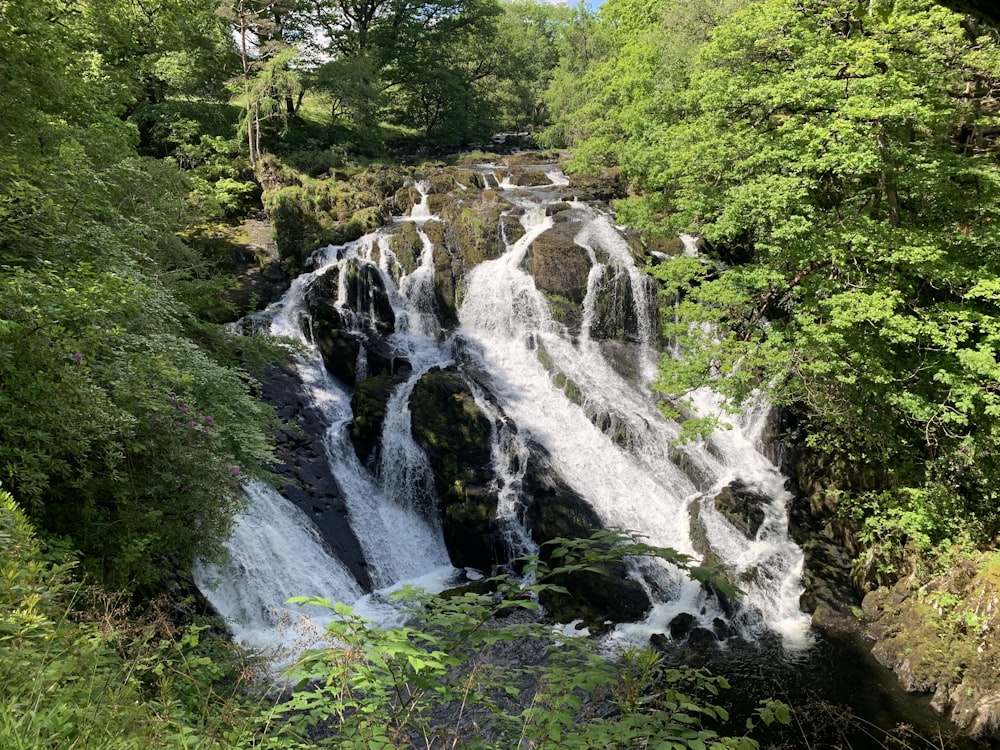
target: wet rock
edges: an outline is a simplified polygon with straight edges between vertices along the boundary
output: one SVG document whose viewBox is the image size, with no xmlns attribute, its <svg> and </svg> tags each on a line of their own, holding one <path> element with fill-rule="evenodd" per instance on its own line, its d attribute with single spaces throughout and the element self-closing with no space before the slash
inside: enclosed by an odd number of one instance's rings
<svg viewBox="0 0 1000 750">
<path fill-rule="evenodd" d="M 304 511 L 315 524 L 324 540 L 337 558 L 343 561 L 360 585 L 367 589 L 372 587 L 361 547 L 347 520 L 347 508 L 341 491 L 330 470 L 323 438 L 327 428 L 323 415 L 314 407 L 292 367 L 269 367 L 261 378 L 264 400 L 275 408 L 289 426 L 275 435 L 277 464 L 271 469 L 288 481 L 281 489 L 282 494 Z"/>
<path fill-rule="evenodd" d="M 713 631 L 702 627 L 694 627 L 688 636 L 688 645 L 697 650 L 705 650 L 718 646 L 718 639 Z"/>
<path fill-rule="evenodd" d="M 350 427 L 350 437 L 356 453 L 362 463 L 372 467 L 378 466 L 380 442 L 387 404 L 396 387 L 408 377 L 406 373 L 392 374 L 385 373 L 363 380 L 357 387 L 352 395 L 351 402 L 353 417 Z"/>
<path fill-rule="evenodd" d="M 433 470 L 445 542 L 454 565 L 488 571 L 503 561 L 503 547 L 496 520 L 497 495 L 492 483 L 490 440 L 492 425 L 477 405 L 466 381 L 459 370 L 434 368 L 420 378 L 414 388 L 410 402 L 412 432 L 414 439 L 427 455 Z"/>
<path fill-rule="evenodd" d="M 547 230 L 535 239 L 526 258 L 527 270 L 534 277 L 536 286 L 541 290 L 566 299 L 575 304 L 582 303 L 586 295 L 590 265 L 586 250 L 578 246 L 574 241 L 575 231 L 573 227 L 558 225 Z"/>
<path fill-rule="evenodd" d="M 505 201 L 478 201 L 470 202 L 464 201 L 451 204 L 444 216 L 446 229 L 445 234 L 445 244 L 451 252 L 460 255 L 463 260 L 463 271 L 467 272 L 483 261 L 498 258 L 504 252 L 505 248 L 500 228 L 500 215 L 509 206 Z"/>
<path fill-rule="evenodd" d="M 680 641 L 687 637 L 693 630 L 697 622 L 696 617 L 690 613 L 682 612 L 673 618 L 669 623 L 668 627 L 671 637 L 675 641 Z"/>
<path fill-rule="evenodd" d="M 624 267 L 609 265 L 605 270 L 595 289 L 596 299 L 594 320 L 591 327 L 591 336 L 601 339 L 611 339 L 639 343 L 642 339 L 644 328 L 652 329 L 656 317 L 655 306 L 656 296 L 653 292 L 653 281 L 646 276 L 638 283 L 647 285 L 646 295 L 638 295 L 633 287 L 634 281 Z M 645 309 L 638 309 L 632 301 L 638 298 L 648 300 L 649 306 Z"/>
<path fill-rule="evenodd" d="M 770 502 L 770 498 L 749 488 L 742 480 L 737 479 L 722 489 L 713 500 L 714 505 L 727 520 L 749 539 L 754 539 L 765 518 L 764 507 Z"/>
<path fill-rule="evenodd" d="M 337 267 L 316 278 L 306 294 L 306 304 L 312 323 L 306 330 L 320 351 L 326 368 L 332 375 L 348 385 L 354 385 L 359 377 L 382 373 L 393 373 L 406 368 L 407 363 L 397 357 L 382 337 L 394 329 L 395 317 L 381 277 L 375 268 L 367 264 L 351 263 L 345 266 L 346 303 L 342 308 L 337 306 L 341 271 Z"/>
<path fill-rule="evenodd" d="M 418 234 L 416 226 L 413 222 L 401 222 L 395 229 L 389 242 L 389 246 L 400 268 L 393 270 L 394 281 L 398 282 L 402 276 L 410 274 L 418 267 L 423 249 L 423 243 Z"/>
<path fill-rule="evenodd" d="M 522 187 L 538 187 L 551 185 L 552 181 L 543 170 L 532 170 L 515 167 L 510 170 L 510 184 Z"/>
<path fill-rule="evenodd" d="M 505 215 L 500 218 L 500 232 L 502 240 L 508 245 L 512 245 L 518 241 L 527 232 L 517 217 L 510 215 Z"/>
<path fill-rule="evenodd" d="M 621 170 L 617 168 L 607 168 L 596 174 L 576 173 L 569 175 L 571 191 L 581 200 L 588 200 L 608 202 L 620 198 L 627 197 L 628 187 Z"/>
<path fill-rule="evenodd" d="M 566 587 L 568 594 L 547 593 L 541 601 L 557 621 L 564 623 L 581 618 L 594 633 L 604 632 L 610 623 L 635 621 L 645 615 L 651 605 L 649 598 L 642 586 L 630 577 L 625 564 L 613 562 L 600 565 L 600 572 L 582 572 L 560 578 L 557 583 Z M 602 527 L 598 516 L 584 499 L 567 485 L 553 470 L 544 448 L 534 443 L 530 447 L 530 457 L 522 483 L 525 496 L 531 500 L 526 512 L 526 519 L 533 538 L 542 545 L 540 556 L 545 561 L 550 561 L 551 546 L 544 543 L 557 538 L 585 538 Z"/>
<path fill-rule="evenodd" d="M 713 619 L 712 629 L 717 639 L 720 641 L 739 636 L 738 631 L 728 622 L 721 618 L 717 617 Z"/>
</svg>

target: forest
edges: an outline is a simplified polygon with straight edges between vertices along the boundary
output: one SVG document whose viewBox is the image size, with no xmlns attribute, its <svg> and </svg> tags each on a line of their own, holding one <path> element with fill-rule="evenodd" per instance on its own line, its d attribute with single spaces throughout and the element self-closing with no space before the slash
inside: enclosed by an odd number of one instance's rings
<svg viewBox="0 0 1000 750">
<path fill-rule="evenodd" d="M 329 183 L 360 177 L 371 185 L 394 164 L 447 163 L 463 152 L 489 153 L 496 133 L 520 133 L 558 160 L 572 179 L 611 175 L 625 187 L 611 205 L 617 221 L 657 249 L 690 234 L 701 249 L 652 266 L 662 308 L 661 333 L 683 356 L 663 356 L 654 386 L 666 414 L 686 416 L 691 389 L 710 384 L 736 407 L 762 392 L 781 413 L 799 492 L 828 537 L 849 551 L 847 610 L 870 616 L 897 592 L 907 601 L 909 650 L 932 643 L 912 684 L 933 693 L 931 673 L 954 672 L 971 696 L 943 701 L 977 738 L 1000 734 L 1000 646 L 987 646 L 1000 596 L 1000 25 L 985 3 L 920 0 L 605 0 L 599 9 L 523 0 L 0 0 L 0 602 L 0 746 L 5 748 L 582 747 L 741 748 L 801 745 L 754 732 L 789 720 L 795 707 L 767 700 L 734 723 L 716 698 L 727 680 L 637 650 L 611 665 L 585 644 L 569 648 L 538 624 L 482 628 L 502 611 L 533 609 L 517 583 L 500 573 L 491 595 L 473 591 L 445 600 L 407 591 L 415 622 L 398 630 L 379 632 L 336 603 L 312 600 L 339 613 L 344 656 L 313 654 L 297 675 L 329 679 L 285 705 L 262 696 L 261 671 L 199 603 L 190 572 L 195 561 L 220 555 L 249 481 L 271 478 L 281 417 L 261 398 L 261 371 L 291 355 L 288 346 L 234 335 L 225 325 L 264 306 L 259 259 L 234 260 L 251 225 L 275 231 L 278 286 L 299 271 L 311 248 L 356 238 L 392 218 Z M 532 709 L 513 714 L 494 693 L 475 694 L 462 666 L 475 651 L 519 638 L 546 642 L 559 656 L 490 678 L 512 695 L 531 679 L 540 687 Z M 673 554 L 614 533 L 564 545 L 548 562 L 530 561 L 538 591 L 559 590 L 565 575 L 631 556 Z M 495 717 L 495 734 L 442 733 L 440 711 L 466 702 Z M 332 226 L 307 218 L 339 200 L 351 206 Z M 722 418 L 691 422 L 688 439 L 725 426 Z M 883 663 L 905 661 L 898 643 Z"/>
</svg>

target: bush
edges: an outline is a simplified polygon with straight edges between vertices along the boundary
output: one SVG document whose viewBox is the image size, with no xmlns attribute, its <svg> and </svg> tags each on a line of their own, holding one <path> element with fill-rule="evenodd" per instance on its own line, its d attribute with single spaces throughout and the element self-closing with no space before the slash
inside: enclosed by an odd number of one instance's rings
<svg viewBox="0 0 1000 750">
<path fill-rule="evenodd" d="M 318 598 L 298 597 L 291 602 L 325 608 L 336 616 L 327 629 L 334 645 L 305 654 L 286 674 L 298 683 L 290 698 L 262 716 L 266 748 L 397 748 L 401 747 L 534 748 L 757 748 L 757 742 L 747 736 L 722 736 L 716 728 L 729 719 L 726 709 L 711 702 L 728 683 L 701 670 L 665 668 L 657 654 L 647 650 L 625 652 L 616 662 L 602 658 L 593 639 L 563 633 L 535 617 L 540 594 L 567 591 L 552 581 L 585 571 L 600 573 L 600 565 L 632 555 L 655 555 L 686 566 L 686 561 L 671 550 L 652 548 L 618 532 L 599 532 L 592 540 L 554 540 L 548 557 L 559 562 L 551 567 L 534 558 L 522 560 L 524 579 L 501 574 L 479 585 L 437 596 L 406 586 L 396 594 L 411 620 L 404 626 L 382 631 L 345 605 Z M 757 718 L 767 723 L 789 718 L 786 707 L 770 702 L 760 707 Z"/>
</svg>

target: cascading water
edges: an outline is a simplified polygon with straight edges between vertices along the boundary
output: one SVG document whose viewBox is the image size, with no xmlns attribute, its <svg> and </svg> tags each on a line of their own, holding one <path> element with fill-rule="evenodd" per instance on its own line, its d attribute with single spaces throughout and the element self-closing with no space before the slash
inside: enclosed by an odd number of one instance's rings
<svg viewBox="0 0 1000 750">
<path fill-rule="evenodd" d="M 316 252 L 311 271 L 296 279 L 270 323 L 270 333 L 296 337 L 311 349 L 299 360 L 299 377 L 328 424 L 325 440 L 331 471 L 346 502 L 350 524 L 364 554 L 373 587 L 382 588 L 431 574 L 442 584 L 452 570 L 442 533 L 434 469 L 414 436 L 410 403 L 416 385 L 430 373 L 448 370 L 464 381 L 489 429 L 489 492 L 495 496 L 495 516 L 511 557 L 536 550 L 525 523 L 524 472 L 533 450 L 540 449 L 567 486 L 585 501 L 604 525 L 635 531 L 653 545 L 670 547 L 697 559 L 711 554 L 747 593 L 737 611 L 667 564 L 641 564 L 633 572 L 655 601 L 643 622 L 619 625 L 610 638 L 645 642 L 652 632 L 664 632 L 678 612 L 690 613 L 707 629 L 722 618 L 747 638 L 767 628 L 780 633 L 789 648 L 805 643 L 809 619 L 798 611 L 802 553 L 787 537 L 787 494 L 781 475 L 756 447 L 767 409 L 755 409 L 698 444 L 677 445 L 681 426 L 661 416 L 649 385 L 656 372 L 656 308 L 654 283 L 636 267 L 631 247 L 606 214 L 559 192 L 568 182 L 560 172 L 546 168 L 549 184 L 525 189 L 490 164 L 477 173 L 503 195 L 521 228 L 509 236 L 510 223 L 498 226 L 502 252 L 463 271 L 457 327 L 445 331 L 438 322 L 435 245 L 427 228 L 440 220 L 428 210 L 427 185 L 416 185 L 422 199 L 397 224 L 410 222 L 419 243 L 408 273 L 387 228 L 353 243 Z M 275 620 L 268 610 L 292 594 L 314 594 L 352 602 L 369 601 L 356 583 L 349 587 L 340 579 L 297 580 L 252 594 L 234 589 L 244 559 L 263 547 L 275 565 L 324 565 L 321 540 L 281 531 L 253 538 L 242 531 L 261 515 L 287 513 L 275 492 L 251 487 L 251 506 L 231 541 L 232 567 L 199 573 L 199 584 L 241 638 L 268 632 Z M 352 369 L 357 382 L 373 377 L 374 328 L 392 328 L 381 338 L 381 379 L 391 387 L 373 460 L 359 459 L 348 435 L 352 420 L 351 386 L 330 377 L 316 348 L 307 295 L 327 273 L 338 273 L 332 306 L 350 341 L 363 341 Z M 543 294 L 529 269 L 537 260 L 536 242 L 561 227 L 572 226 L 571 242 L 586 254 L 588 271 L 575 326 L 555 314 L 551 295 Z M 748 539 L 715 507 L 711 499 L 734 482 L 764 498 L 761 522 Z M 701 416 L 722 412 L 718 397 L 706 389 L 692 395 Z M 392 312 L 381 309 L 373 285 L 383 290 Z M 310 544 L 319 549 L 307 564 L 301 551 Z M 282 555 L 285 544 L 297 549 L 296 555 Z"/>
</svg>

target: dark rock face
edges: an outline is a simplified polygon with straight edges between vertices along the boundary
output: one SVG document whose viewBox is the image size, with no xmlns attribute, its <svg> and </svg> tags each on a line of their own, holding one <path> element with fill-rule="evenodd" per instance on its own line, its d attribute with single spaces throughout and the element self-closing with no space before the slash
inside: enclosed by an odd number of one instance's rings
<svg viewBox="0 0 1000 750">
<path fill-rule="evenodd" d="M 295 374 L 288 369 L 271 367 L 262 378 L 263 398 L 276 409 L 279 417 L 294 428 L 281 430 L 275 435 L 276 451 L 280 463 L 271 468 L 289 482 L 281 488 L 282 494 L 305 512 L 316 525 L 334 555 L 344 562 L 362 587 L 370 589 L 371 583 L 361 548 L 349 525 L 346 505 L 336 481 L 329 469 L 323 439 L 326 429 L 322 416 L 311 404 Z"/>
<path fill-rule="evenodd" d="M 668 628 L 672 639 L 676 641 L 682 640 L 689 635 L 694 628 L 697 621 L 693 614 L 683 612 L 674 617 L 669 623 Z"/>
<path fill-rule="evenodd" d="M 601 564 L 601 573 L 583 572 L 556 582 L 567 588 L 569 595 L 549 594 L 541 601 L 557 621 L 568 622 L 578 618 L 583 620 L 593 632 L 603 632 L 607 622 L 625 622 L 640 619 L 649 609 L 651 602 L 642 586 L 629 577 L 626 567 L 620 563 Z M 602 527 L 598 516 L 582 497 L 566 484 L 552 469 L 542 446 L 531 445 L 531 456 L 523 481 L 525 496 L 531 500 L 525 517 L 533 538 L 542 545 L 541 558 L 550 563 L 548 542 L 556 538 L 585 538 Z"/>
<path fill-rule="evenodd" d="M 371 467 L 377 466 L 383 425 L 388 401 L 397 386 L 408 377 L 408 371 L 398 374 L 380 374 L 359 383 L 351 399 L 352 412 L 354 416 L 350 428 L 350 437 L 356 453 L 362 463 Z"/>
<path fill-rule="evenodd" d="M 619 168 L 606 168 L 596 175 L 590 175 L 579 173 L 570 176 L 570 185 L 573 192 L 580 200 L 599 201 L 606 202 L 627 196 L 627 182 Z"/>
<path fill-rule="evenodd" d="M 495 564 L 507 561 L 497 558 L 502 552 L 502 545 L 497 535 L 496 516 L 497 496 L 492 484 L 490 447 L 491 423 L 479 408 L 462 374 L 456 369 L 435 369 L 422 376 L 415 385 L 410 402 L 413 437 L 426 453 L 433 469 L 445 541 L 454 565 L 489 571 Z"/>
<path fill-rule="evenodd" d="M 765 517 L 763 508 L 771 501 L 768 497 L 748 488 L 742 480 L 735 480 L 720 491 L 713 501 L 716 508 L 722 513 L 724 517 L 745 535 L 749 539 L 754 539 Z"/>
<path fill-rule="evenodd" d="M 314 281 L 307 293 L 307 306 L 312 324 L 309 331 L 321 353 L 326 369 L 341 381 L 349 385 L 355 384 L 360 376 L 394 374 L 408 370 L 409 365 L 405 360 L 396 356 L 382 338 L 393 330 L 396 319 L 380 274 L 370 266 L 352 263 L 346 266 L 346 305 L 344 309 L 336 308 L 340 271 L 335 266 Z"/>
</svg>

